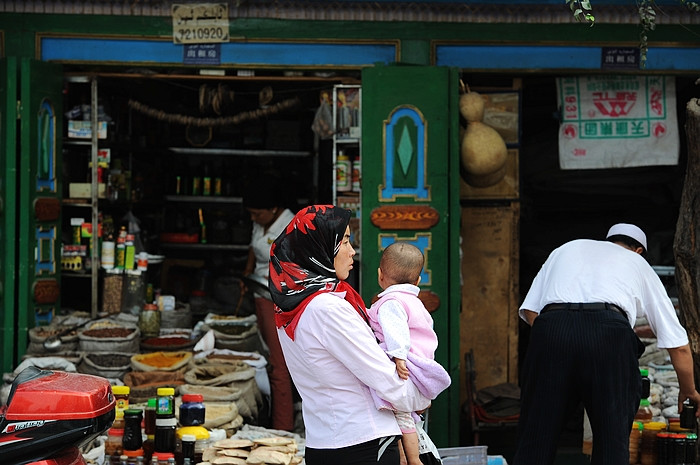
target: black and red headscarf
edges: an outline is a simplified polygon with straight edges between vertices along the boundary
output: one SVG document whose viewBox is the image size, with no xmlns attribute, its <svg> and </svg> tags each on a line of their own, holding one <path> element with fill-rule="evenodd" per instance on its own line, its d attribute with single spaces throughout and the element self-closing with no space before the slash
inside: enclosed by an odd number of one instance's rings
<svg viewBox="0 0 700 465">
<path fill-rule="evenodd" d="M 346 292 L 345 298 L 365 321 L 369 322 L 364 303 L 360 295 L 347 283 L 337 278 L 333 261 L 338 252 L 351 216 L 351 211 L 330 205 L 313 205 L 300 210 L 270 247 L 269 287 L 276 310 L 275 318 L 277 327 L 283 327 L 290 338 L 294 340 L 294 331 L 301 315 L 310 301 L 320 292 Z"/>
</svg>

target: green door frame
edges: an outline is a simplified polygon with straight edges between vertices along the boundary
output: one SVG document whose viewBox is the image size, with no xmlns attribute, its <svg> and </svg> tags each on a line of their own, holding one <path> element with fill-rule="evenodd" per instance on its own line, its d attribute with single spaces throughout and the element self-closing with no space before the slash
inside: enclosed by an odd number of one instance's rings
<svg viewBox="0 0 700 465">
<path fill-rule="evenodd" d="M 16 340 L 15 274 L 16 254 L 15 234 L 17 205 L 16 201 L 17 147 L 16 139 L 17 123 L 17 60 L 13 57 L 0 59 L 0 75 L 2 79 L 0 86 L 0 98 L 2 102 L 2 109 L 0 113 L 0 139 L 3 143 L 0 147 L 0 164 L 3 174 L 0 178 L 0 324 L 0 360 L 2 372 L 10 372 L 14 367 Z"/>
<path fill-rule="evenodd" d="M 432 316 L 439 343 L 435 356 L 452 377 L 452 385 L 433 401 L 428 418 L 430 436 L 439 448 L 459 444 L 459 402 L 460 344 L 459 319 L 461 290 L 460 285 L 459 238 L 460 234 L 458 112 L 459 75 L 457 69 L 444 67 L 393 65 L 389 66 L 377 65 L 362 71 L 362 160 L 361 277 L 363 298 L 369 303 L 380 290 L 377 281 L 377 270 L 382 250 L 394 241 L 404 241 L 414 244 L 423 251 L 426 261 L 420 284 L 421 293 Z"/>
</svg>

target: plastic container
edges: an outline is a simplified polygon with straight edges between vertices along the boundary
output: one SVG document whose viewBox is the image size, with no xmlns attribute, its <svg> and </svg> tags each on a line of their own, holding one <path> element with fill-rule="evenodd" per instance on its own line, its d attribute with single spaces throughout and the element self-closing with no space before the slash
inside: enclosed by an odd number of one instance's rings
<svg viewBox="0 0 700 465">
<path fill-rule="evenodd" d="M 108 434 L 104 444 L 105 450 L 105 454 L 113 458 L 118 458 L 122 455 L 123 451 L 123 443 L 124 429 L 112 427 L 108 430 Z"/>
<path fill-rule="evenodd" d="M 186 436 L 191 436 L 195 437 L 194 454 L 195 459 L 192 464 L 202 462 L 202 457 L 204 450 L 208 448 L 210 443 L 212 442 L 210 432 L 202 426 L 186 426 L 178 429 L 176 433 L 178 438 L 182 439 Z M 224 431 L 224 438 L 226 437 L 224 429 L 220 431 Z"/>
<path fill-rule="evenodd" d="M 635 415 L 634 420 L 644 423 L 651 421 L 653 418 L 653 413 L 651 409 L 649 399 L 642 399 L 639 406 L 638 410 Z"/>
<path fill-rule="evenodd" d="M 666 422 L 652 422 L 654 421 L 644 423 L 644 428 L 642 434 L 642 438 L 640 450 L 640 463 L 643 465 L 657 465 L 658 461 L 658 454 L 656 438 L 658 433 L 665 432 L 667 427 Z"/>
<path fill-rule="evenodd" d="M 175 435 L 177 424 L 177 420 L 174 413 L 174 396 L 175 392 L 174 388 L 166 387 L 157 388 L 156 420 L 155 423 L 154 451 L 159 452 L 169 452 L 173 453 L 175 449 Z"/>
<path fill-rule="evenodd" d="M 129 402 L 130 386 L 112 386 L 112 393 L 114 396 L 116 401 L 115 410 L 115 419 L 112 428 L 124 429 L 124 411 L 129 408 Z"/>
<path fill-rule="evenodd" d="M 469 447 L 442 448 L 438 450 L 443 465 L 488 465 L 487 446 L 471 446 Z"/>
<path fill-rule="evenodd" d="M 156 408 L 157 402 L 157 398 L 151 398 L 147 400 L 147 405 L 144 412 L 144 434 L 148 436 L 149 435 L 154 435 L 155 433 Z"/>
<path fill-rule="evenodd" d="M 680 413 L 680 427 L 686 429 L 695 429 L 697 425 L 695 416 L 696 412 L 696 406 L 692 401 L 686 400 L 683 404 L 683 409 Z"/>
<path fill-rule="evenodd" d="M 161 319 L 161 313 L 156 304 L 149 303 L 144 305 L 139 315 L 138 324 L 140 330 L 143 337 L 146 338 L 158 337 L 160 333 Z"/>
<path fill-rule="evenodd" d="M 179 421 L 182 426 L 195 426 L 204 424 L 205 420 L 205 406 L 203 402 L 203 396 L 199 394 L 186 394 L 182 396 L 182 403 L 179 409 Z"/>
<path fill-rule="evenodd" d="M 125 425 L 123 437 L 123 447 L 125 451 L 132 451 L 142 449 L 142 441 L 141 424 L 143 417 L 143 412 L 139 409 L 127 409 L 124 413 L 124 421 Z"/>
<path fill-rule="evenodd" d="M 634 421 L 632 427 L 630 434 L 629 443 L 629 452 L 630 456 L 629 460 L 629 464 L 632 465 L 639 463 L 639 458 L 643 427 L 643 423 L 638 421 Z"/>
<path fill-rule="evenodd" d="M 352 190 L 352 179 L 351 162 L 348 156 L 341 151 L 339 151 L 336 162 L 336 190 L 340 192 L 346 192 Z"/>
</svg>

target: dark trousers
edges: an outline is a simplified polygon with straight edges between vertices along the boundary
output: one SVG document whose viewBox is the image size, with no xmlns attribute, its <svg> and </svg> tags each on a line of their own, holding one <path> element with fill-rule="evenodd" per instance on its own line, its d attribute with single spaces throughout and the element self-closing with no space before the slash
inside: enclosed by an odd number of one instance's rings
<svg viewBox="0 0 700 465">
<path fill-rule="evenodd" d="M 308 465 L 399 465 L 400 461 L 400 455 L 398 447 L 398 437 L 392 436 L 377 439 L 352 446 L 336 449 L 315 449 L 307 447 L 305 450 L 305 463 Z"/>
<path fill-rule="evenodd" d="M 582 402 L 590 419 L 593 438 L 592 465 L 619 465 L 629 463 L 629 437 L 634 416 L 638 408 L 641 394 L 641 379 L 638 363 L 641 343 L 624 316 L 612 310 L 569 309 L 552 311 L 540 314 L 534 321 L 524 364 L 521 383 L 521 409 L 518 428 L 518 440 L 513 465 L 544 465 L 553 464 L 561 429 Z"/>
</svg>

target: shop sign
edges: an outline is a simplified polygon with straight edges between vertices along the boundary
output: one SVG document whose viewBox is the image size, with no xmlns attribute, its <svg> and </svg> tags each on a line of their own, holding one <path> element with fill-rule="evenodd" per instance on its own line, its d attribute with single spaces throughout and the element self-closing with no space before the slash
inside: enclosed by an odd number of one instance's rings
<svg viewBox="0 0 700 465">
<path fill-rule="evenodd" d="M 219 65 L 221 62 L 221 44 L 185 44 L 183 51 L 183 63 L 189 65 Z"/>
<path fill-rule="evenodd" d="M 620 70 L 624 69 L 633 70 L 639 69 L 640 65 L 640 51 L 638 47 L 602 47 L 601 60 L 601 69 L 616 70 Z"/>
<path fill-rule="evenodd" d="M 561 169 L 576 169 L 623 168 L 641 166 L 674 165 L 678 163 L 680 143 L 676 107 L 675 79 L 671 76 L 604 75 L 598 76 L 565 77 L 557 79 L 558 106 L 561 110 L 561 121 L 559 131 L 559 160 Z"/>
<path fill-rule="evenodd" d="M 173 26 L 173 43 L 182 44 L 224 43 L 229 41 L 229 15 L 227 3 L 199 3 L 195 4 L 173 4 L 171 10 Z"/>
</svg>

